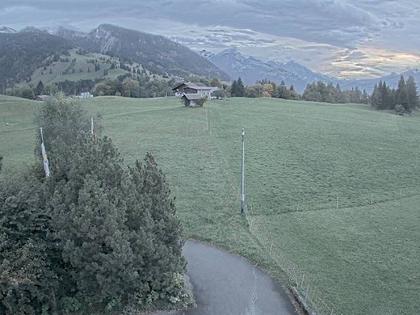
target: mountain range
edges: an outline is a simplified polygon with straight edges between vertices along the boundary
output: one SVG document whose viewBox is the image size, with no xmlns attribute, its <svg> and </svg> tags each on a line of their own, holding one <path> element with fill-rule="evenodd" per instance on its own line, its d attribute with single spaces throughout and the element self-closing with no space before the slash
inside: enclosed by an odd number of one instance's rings
<svg viewBox="0 0 420 315">
<path fill-rule="evenodd" d="M 134 64 L 139 66 L 150 74 L 155 74 L 165 78 L 187 79 L 192 76 L 205 77 L 209 79 L 216 77 L 222 80 L 229 80 L 229 76 L 205 58 L 186 47 L 164 37 L 127 29 L 112 25 L 104 24 L 88 33 L 84 33 L 60 28 L 52 33 L 32 27 L 28 27 L 18 32 L 6 27 L 1 27 L 0 38 L 0 87 L 10 87 L 18 83 L 30 82 L 35 72 L 41 68 L 51 65 L 51 58 L 58 59 L 65 59 L 69 56 L 73 56 L 71 52 L 78 48 L 81 54 L 95 53 L 117 58 L 124 64 Z M 76 75 L 72 76 L 77 79 Z"/>
<path fill-rule="evenodd" d="M 17 31 L 9 27 L 4 26 L 0 26 L 0 33 L 16 33 Z"/>
<path fill-rule="evenodd" d="M 88 51 L 115 56 L 140 64 L 146 69 L 153 73 L 164 75 L 172 75 L 181 77 L 185 77 L 192 74 L 209 78 L 216 77 L 226 81 L 230 78 L 213 64 L 188 48 L 164 37 L 127 29 L 112 25 L 107 24 L 103 24 L 88 33 L 84 33 L 67 30 L 61 28 L 55 35 L 64 38 L 75 45 Z"/>
<path fill-rule="evenodd" d="M 288 85 L 293 85 L 296 90 L 302 94 L 307 84 L 316 81 L 321 81 L 328 83 L 339 84 L 343 90 L 347 90 L 358 87 L 361 90 L 365 90 L 370 94 L 373 90 L 375 85 L 380 81 L 384 81 L 392 87 L 396 87 L 401 76 L 402 75 L 406 77 L 413 76 L 416 81 L 420 84 L 420 70 L 416 69 L 408 70 L 402 73 L 392 73 L 383 77 L 367 79 L 340 79 L 315 72 L 304 66 L 293 61 L 283 63 L 272 61 L 264 61 L 251 56 L 245 56 L 238 50 L 234 48 L 230 48 L 215 54 L 205 50 L 200 51 L 201 55 L 209 60 L 221 69 L 225 71 L 233 79 L 240 77 L 245 83 L 249 85 L 254 84 L 260 80 L 266 79 L 278 83 L 284 82 Z"/>
<path fill-rule="evenodd" d="M 52 56 L 58 57 L 64 55 L 69 56 L 73 59 L 75 55 L 75 49 L 79 49 L 78 55 L 84 54 L 83 58 L 77 58 L 76 64 L 66 64 L 67 72 L 81 70 L 91 71 L 86 63 L 92 58 L 104 61 L 98 67 L 103 70 L 110 69 L 108 63 L 135 65 L 136 69 L 143 69 L 149 74 L 155 74 L 165 78 L 173 78 L 177 80 L 189 80 L 193 76 L 211 79 L 216 77 L 223 81 L 228 81 L 241 77 L 244 82 L 249 85 L 259 80 L 267 79 L 279 83 L 283 81 L 288 85 L 293 85 L 298 92 L 303 92 L 307 84 L 316 81 L 330 82 L 334 84 L 339 83 L 342 89 L 350 89 L 354 87 L 371 92 L 375 84 L 382 80 L 395 87 L 401 75 L 394 73 L 380 78 L 356 80 L 351 79 L 343 80 L 315 72 L 297 62 L 291 61 L 283 63 L 269 60 L 261 60 L 251 56 L 245 56 L 239 50 L 232 48 L 224 50 L 218 53 L 213 53 L 207 50 L 196 52 L 176 42 L 161 36 L 127 29 L 113 25 L 103 24 L 88 33 L 62 28 L 51 31 L 40 30 L 33 27 L 28 27 L 18 32 L 6 26 L 0 26 L 0 86 L 11 86 L 16 83 L 29 82 L 34 82 L 34 73 L 45 73 L 45 67 L 51 64 Z M 403 73 L 404 76 L 413 76 L 420 84 L 420 70 L 413 69 Z M 98 79 L 99 73 L 94 76 L 87 74 L 83 77 Z M 115 75 L 123 73 L 115 71 Z M 77 74 L 72 77 L 78 79 Z M 36 75 L 37 81 L 40 76 Z"/>
<path fill-rule="evenodd" d="M 357 87 L 362 90 L 364 89 L 369 93 L 373 91 L 375 85 L 381 81 L 385 82 L 390 86 L 394 88 L 398 87 L 398 82 L 403 75 L 406 79 L 411 75 L 417 83 L 419 89 L 420 87 L 420 69 L 411 69 L 401 73 L 392 73 L 382 77 L 378 78 L 367 79 L 349 80 L 339 80 L 338 82 L 343 89 L 350 89 L 353 87 Z"/>
<path fill-rule="evenodd" d="M 289 85 L 293 85 L 301 93 L 308 83 L 315 81 L 334 81 L 334 79 L 322 74 L 317 73 L 297 63 L 292 61 L 285 63 L 280 63 L 273 61 L 263 61 L 251 56 L 244 56 L 236 48 L 228 49 L 216 54 L 212 54 L 207 51 L 202 51 L 201 54 L 208 59 L 218 67 L 228 73 L 231 78 L 241 78 L 247 85 L 254 84 L 259 80 L 266 79 L 278 83 L 283 81 Z"/>
</svg>

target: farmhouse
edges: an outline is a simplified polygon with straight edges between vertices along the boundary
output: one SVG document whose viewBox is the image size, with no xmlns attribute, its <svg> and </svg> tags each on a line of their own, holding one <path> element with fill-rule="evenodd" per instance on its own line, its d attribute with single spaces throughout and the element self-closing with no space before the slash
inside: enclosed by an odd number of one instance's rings
<svg viewBox="0 0 420 315">
<path fill-rule="evenodd" d="M 213 92 L 217 90 L 217 88 L 216 87 L 212 87 L 204 86 L 198 84 L 190 83 L 186 82 L 188 83 L 181 83 L 176 85 L 173 89 L 173 90 L 177 96 L 192 95 L 197 95 L 201 97 L 206 97 L 210 99 Z"/>
</svg>

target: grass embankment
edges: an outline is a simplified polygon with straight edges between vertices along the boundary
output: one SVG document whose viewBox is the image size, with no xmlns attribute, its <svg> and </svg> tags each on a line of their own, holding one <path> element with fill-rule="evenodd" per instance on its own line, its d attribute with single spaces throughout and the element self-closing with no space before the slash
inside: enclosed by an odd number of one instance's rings
<svg viewBox="0 0 420 315">
<path fill-rule="evenodd" d="M 111 135 L 128 163 L 143 157 L 148 150 L 152 152 L 168 177 L 187 236 L 207 241 L 249 258 L 280 278 L 297 268 L 316 289 L 315 295 L 335 306 L 335 312 L 345 314 L 414 314 L 420 311 L 419 245 L 420 241 L 420 117 L 404 117 L 373 111 L 357 105 L 333 105 L 265 99 L 233 99 L 210 102 L 204 108 L 186 109 L 176 99 L 128 99 L 103 96 L 84 103 L 89 111 L 102 113 L 106 135 Z M 32 162 L 34 137 L 33 113 L 38 104 L 3 96 L 0 100 L 0 154 L 4 156 L 5 174 L 21 169 L 21 162 Z M 248 220 L 239 215 L 240 133 L 242 127 L 246 127 Z"/>
</svg>

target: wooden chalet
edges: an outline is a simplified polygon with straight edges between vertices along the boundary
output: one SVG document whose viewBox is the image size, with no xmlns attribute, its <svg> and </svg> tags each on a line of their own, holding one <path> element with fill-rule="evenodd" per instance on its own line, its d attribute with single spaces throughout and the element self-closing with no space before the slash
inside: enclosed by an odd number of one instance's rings
<svg viewBox="0 0 420 315">
<path fill-rule="evenodd" d="M 206 97 L 210 99 L 213 92 L 217 90 L 217 88 L 215 87 L 202 86 L 202 85 L 191 83 L 185 82 L 187 83 L 181 83 L 176 85 L 173 89 L 173 90 L 177 96 L 192 95 L 198 95 L 201 97 Z"/>
</svg>

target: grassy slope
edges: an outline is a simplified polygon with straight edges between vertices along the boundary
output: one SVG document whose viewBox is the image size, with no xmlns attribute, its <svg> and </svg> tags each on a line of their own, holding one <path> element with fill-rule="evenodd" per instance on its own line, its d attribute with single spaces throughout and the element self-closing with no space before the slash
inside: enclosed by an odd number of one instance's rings
<svg viewBox="0 0 420 315">
<path fill-rule="evenodd" d="M 77 49 L 73 49 L 69 51 L 71 56 L 61 56 L 62 60 L 53 63 L 45 68 L 42 67 L 35 70 L 31 77 L 31 84 L 36 86 L 40 80 L 46 85 L 67 80 L 71 81 L 103 79 L 105 78 L 114 79 L 121 75 L 125 74 L 128 72 L 119 68 L 111 69 L 111 62 L 118 62 L 118 59 L 104 55 L 91 53 L 80 55 L 76 53 Z M 94 64 L 87 62 L 90 60 L 97 60 L 101 70 L 95 71 Z M 107 70 L 108 74 L 104 77 L 104 71 Z"/>
<path fill-rule="evenodd" d="M 112 137 L 129 163 L 151 151 L 167 174 L 177 200 L 177 206 L 188 236 L 206 240 L 247 257 L 264 267 L 277 277 L 283 277 L 281 270 L 293 275 L 296 268 L 305 273 L 311 284 L 317 287 L 316 295 L 334 305 L 337 311 L 346 314 L 415 314 L 420 308 L 420 280 L 418 272 L 420 232 L 420 198 L 418 188 L 420 169 L 418 144 L 420 139 L 420 117 L 402 117 L 368 110 L 360 106 L 341 106 L 262 99 L 233 99 L 223 102 L 211 102 L 202 109 L 186 109 L 173 99 L 138 100 L 109 97 L 95 99 L 85 105 L 91 112 L 102 112 L 106 133 Z M 9 172 L 16 170 L 21 161 L 30 161 L 32 157 L 34 132 L 31 123 L 35 105 L 18 99 L 0 97 L 0 154 L 5 156 L 5 166 Z M 247 187 L 250 211 L 247 222 L 239 213 L 240 130 L 245 125 L 247 134 Z"/>
</svg>

